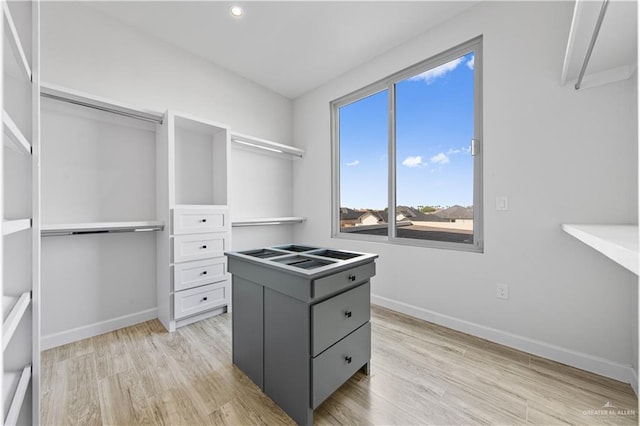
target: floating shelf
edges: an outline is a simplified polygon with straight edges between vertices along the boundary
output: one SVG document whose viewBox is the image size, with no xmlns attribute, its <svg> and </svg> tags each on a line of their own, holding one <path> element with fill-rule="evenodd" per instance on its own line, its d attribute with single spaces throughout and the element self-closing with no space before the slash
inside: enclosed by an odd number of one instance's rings
<svg viewBox="0 0 640 426">
<path fill-rule="evenodd" d="M 231 135 L 231 142 L 271 152 L 282 154 L 288 154 L 297 157 L 302 158 L 304 154 L 304 150 L 291 146 L 278 143 L 255 137 L 232 132 Z"/>
<path fill-rule="evenodd" d="M 27 219 L 7 220 L 3 220 L 3 234 L 4 236 L 19 232 L 31 228 L 31 219 L 25 218 Z"/>
<path fill-rule="evenodd" d="M 27 139 L 23 134 L 7 112 L 4 108 L 2 112 L 2 117 L 3 129 L 5 134 L 9 140 L 13 142 L 12 144 L 7 144 L 7 146 L 19 152 L 27 155 L 31 155 L 31 146 Z"/>
<path fill-rule="evenodd" d="M 640 261 L 639 248 L 639 240 L 638 235 L 639 229 L 637 225 L 603 225 L 563 224 L 562 229 L 569 234 L 608 257 L 619 264 L 637 275 L 639 274 L 639 265 Z"/>
<path fill-rule="evenodd" d="M 106 233 L 138 232 L 149 231 L 159 231 L 164 229 L 164 223 L 159 221 L 134 221 L 130 222 L 107 222 L 57 224 L 41 225 L 41 236 L 55 236 L 78 235 Z"/>
<path fill-rule="evenodd" d="M 276 217 L 272 218 L 267 218 L 245 219 L 237 220 L 232 222 L 232 227 L 258 226 L 279 225 L 284 225 L 301 223 L 307 220 L 305 217 Z"/>
<path fill-rule="evenodd" d="M 4 426 L 16 425 L 28 388 L 31 377 L 31 365 L 27 365 L 21 372 L 4 372 L 3 377 L 3 395 L 4 407 L 10 407 L 4 420 Z"/>
<path fill-rule="evenodd" d="M 28 81 L 32 81 L 32 72 L 18 34 L 16 26 L 6 1 L 2 2 L 2 6 L 5 19 L 5 30 L 11 51 L 12 51 L 18 66 L 20 68 L 20 72 Z"/>
<path fill-rule="evenodd" d="M 7 346 L 18 326 L 31 301 L 31 292 L 24 292 L 18 297 L 3 296 L 2 300 L 3 312 L 8 314 L 3 318 L 2 335 L 2 349 L 5 350 Z"/>
</svg>

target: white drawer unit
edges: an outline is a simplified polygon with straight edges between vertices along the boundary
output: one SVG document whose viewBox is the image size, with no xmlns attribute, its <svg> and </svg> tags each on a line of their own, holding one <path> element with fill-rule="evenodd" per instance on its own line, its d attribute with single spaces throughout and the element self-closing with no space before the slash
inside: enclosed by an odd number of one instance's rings
<svg viewBox="0 0 640 426">
<path fill-rule="evenodd" d="M 173 262 L 176 263 L 224 256 L 224 252 L 228 249 L 228 233 L 218 233 L 200 234 L 175 236 L 173 240 Z"/>
<path fill-rule="evenodd" d="M 226 266 L 226 258 L 214 258 L 204 260 L 175 264 L 173 276 L 174 278 L 174 291 L 179 291 L 207 284 L 223 281 L 227 279 Z"/>
<path fill-rule="evenodd" d="M 173 210 L 172 227 L 174 235 L 206 233 L 215 232 L 224 232 L 228 230 L 228 209 L 214 206 L 209 207 L 195 208 L 177 208 Z"/>
<path fill-rule="evenodd" d="M 174 318 L 177 319 L 183 318 L 216 308 L 227 304 L 229 287 L 228 281 L 211 284 L 174 293 Z"/>
</svg>

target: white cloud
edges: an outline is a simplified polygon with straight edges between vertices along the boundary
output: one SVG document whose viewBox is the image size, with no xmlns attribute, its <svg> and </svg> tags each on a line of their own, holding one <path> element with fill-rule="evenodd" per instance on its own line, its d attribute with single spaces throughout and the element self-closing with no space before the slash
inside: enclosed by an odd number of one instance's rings
<svg viewBox="0 0 640 426">
<path fill-rule="evenodd" d="M 442 152 L 430 158 L 430 162 L 435 164 L 439 164 L 443 165 L 449 163 L 449 157 L 444 153 Z"/>
<path fill-rule="evenodd" d="M 461 57 L 456 59 L 424 72 L 409 79 L 411 81 L 415 81 L 424 80 L 426 84 L 430 84 L 436 79 L 443 76 L 452 71 L 463 61 L 464 57 Z"/>
<path fill-rule="evenodd" d="M 408 156 L 402 163 L 404 166 L 412 168 L 424 165 L 423 161 L 422 156 Z"/>
<path fill-rule="evenodd" d="M 359 160 L 356 160 L 345 164 L 346 166 L 351 167 L 356 166 L 360 164 Z"/>
<path fill-rule="evenodd" d="M 475 56 L 476 55 L 472 56 L 470 60 L 466 62 L 466 65 L 469 69 L 474 70 L 474 62 Z"/>
<path fill-rule="evenodd" d="M 470 146 L 463 146 L 465 147 L 455 148 L 450 148 L 446 153 L 447 156 L 452 155 L 463 153 L 469 153 L 470 151 Z"/>
<path fill-rule="evenodd" d="M 450 155 L 457 154 L 461 152 L 461 149 L 454 149 L 452 148 L 447 151 L 446 155 Z"/>
</svg>

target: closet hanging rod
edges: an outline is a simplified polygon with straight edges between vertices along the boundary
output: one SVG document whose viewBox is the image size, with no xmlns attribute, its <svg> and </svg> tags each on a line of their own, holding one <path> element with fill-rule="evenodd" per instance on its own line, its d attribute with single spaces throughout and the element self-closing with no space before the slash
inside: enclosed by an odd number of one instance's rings
<svg viewBox="0 0 640 426">
<path fill-rule="evenodd" d="M 41 226 L 41 237 L 54 236 L 60 236 L 81 235 L 115 233 L 161 231 L 165 228 L 163 222 L 112 222 L 76 224 L 45 225 Z"/>
<path fill-rule="evenodd" d="M 127 117 L 158 124 L 164 123 L 162 117 L 157 117 L 149 115 L 138 114 L 134 112 L 125 111 L 107 107 L 107 106 L 98 105 L 76 99 L 72 99 L 45 92 L 41 92 L 41 96 L 44 97 L 59 101 L 73 104 L 98 110 L 115 114 Z"/>
<path fill-rule="evenodd" d="M 575 85 L 575 90 L 579 90 L 580 88 L 593 50 L 605 15 L 609 0 L 603 0 L 602 6 L 600 10 L 588 48 L 586 53 L 585 58 Z"/>
</svg>

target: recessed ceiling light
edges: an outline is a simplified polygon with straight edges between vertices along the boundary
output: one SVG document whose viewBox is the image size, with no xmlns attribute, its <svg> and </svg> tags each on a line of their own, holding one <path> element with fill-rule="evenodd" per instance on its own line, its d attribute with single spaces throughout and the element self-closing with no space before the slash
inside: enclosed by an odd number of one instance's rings
<svg viewBox="0 0 640 426">
<path fill-rule="evenodd" d="M 240 6 L 234 5 L 229 9 L 230 11 L 231 16 L 238 18 L 242 16 L 243 14 L 243 10 Z"/>
</svg>

